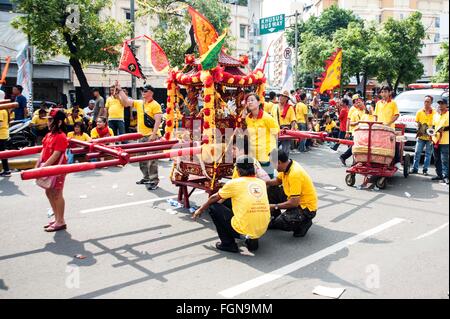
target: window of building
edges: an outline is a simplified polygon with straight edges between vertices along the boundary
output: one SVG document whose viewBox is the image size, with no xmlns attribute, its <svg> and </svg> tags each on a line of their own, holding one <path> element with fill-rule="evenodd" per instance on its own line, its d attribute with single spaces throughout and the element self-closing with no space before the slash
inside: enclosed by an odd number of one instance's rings
<svg viewBox="0 0 450 319">
<path fill-rule="evenodd" d="M 247 25 L 241 24 L 240 27 L 240 38 L 244 39 L 247 38 Z"/>
<path fill-rule="evenodd" d="M 131 20 L 131 13 L 129 9 L 124 9 L 125 15 L 126 20 Z"/>
<path fill-rule="evenodd" d="M 435 20 L 435 28 L 440 28 L 440 17 L 436 17 Z"/>
<path fill-rule="evenodd" d="M 438 33 L 437 32 L 434 36 L 434 43 L 439 43 L 440 41 L 440 34 Z"/>
</svg>

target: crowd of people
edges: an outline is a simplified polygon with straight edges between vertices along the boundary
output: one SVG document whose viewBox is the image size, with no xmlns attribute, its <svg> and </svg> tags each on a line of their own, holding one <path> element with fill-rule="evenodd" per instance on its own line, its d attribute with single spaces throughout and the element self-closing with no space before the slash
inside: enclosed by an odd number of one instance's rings
<svg viewBox="0 0 450 319">
<path fill-rule="evenodd" d="M 249 93 L 244 102 L 245 106 L 243 116 L 248 135 L 244 138 L 244 149 L 235 151 L 235 170 L 232 178 L 218 193 L 213 195 L 194 213 L 193 218 L 197 218 L 208 210 L 216 227 L 221 241 L 216 245 L 217 249 L 230 252 L 238 252 L 238 247 L 234 239 L 243 239 L 249 250 L 254 251 L 258 248 L 258 240 L 269 228 L 293 232 L 294 237 L 305 237 L 318 210 L 318 198 L 312 179 L 301 165 L 290 157 L 291 154 L 308 152 L 321 144 L 321 140 L 309 139 L 294 141 L 287 139 L 277 140 L 279 132 L 284 129 L 317 132 L 326 131 L 330 136 L 342 139 L 351 139 L 360 122 L 375 121 L 394 128 L 400 114 L 389 86 L 383 86 L 379 100 L 365 101 L 361 95 L 344 93 L 342 97 L 333 96 L 325 108 L 316 93 L 308 99 L 308 94 L 300 89 L 296 91 L 270 92 L 267 101 L 261 101 L 257 94 Z M 134 125 L 138 133 L 142 134 L 141 142 L 155 141 L 161 138 L 161 125 L 163 121 L 163 108 L 153 97 L 155 89 L 149 85 L 143 87 L 141 101 L 129 97 L 128 92 L 117 83 L 110 88 L 110 94 L 106 101 L 102 98 L 98 89 L 93 90 L 93 98 L 83 110 L 76 102 L 70 109 L 54 108 L 48 110 L 44 104 L 34 112 L 32 122 L 36 135 L 42 139 L 43 150 L 37 166 L 42 167 L 73 162 L 74 158 L 68 149 L 68 138 L 84 141 L 127 133 Z M 439 110 L 432 110 L 432 96 L 426 96 L 424 103 L 424 108 L 418 111 L 416 120 L 419 125 L 416 154 L 412 172 L 418 174 L 421 154 L 425 148 L 424 175 L 428 175 L 431 158 L 434 152 L 437 176 L 433 180 L 442 180 L 448 184 L 448 108 L 446 100 L 438 100 Z M 62 193 L 64 185 L 64 176 L 57 176 L 39 184 L 44 187 L 56 218 L 44 227 L 48 233 L 67 228 L 64 218 L 64 199 Z M 140 162 L 142 177 L 137 183 L 152 191 L 159 187 L 158 161 Z M 0 111 L 0 150 L 4 149 L 10 115 L 7 111 Z M 13 111 L 16 119 L 27 116 L 27 107 L 23 108 L 23 100 L 20 96 L 21 89 L 18 85 L 15 89 L 19 106 Z M 350 146 L 339 158 L 344 166 L 353 153 Z M 433 127 L 439 136 L 437 143 L 425 130 Z M 1 176 L 10 176 L 7 160 L 2 162 L 4 170 Z M 400 169 L 401 153 L 396 148 L 395 165 Z M 327 144 L 336 153 L 340 144 Z M 125 121 L 126 111 L 130 116 L 130 124 Z"/>
</svg>

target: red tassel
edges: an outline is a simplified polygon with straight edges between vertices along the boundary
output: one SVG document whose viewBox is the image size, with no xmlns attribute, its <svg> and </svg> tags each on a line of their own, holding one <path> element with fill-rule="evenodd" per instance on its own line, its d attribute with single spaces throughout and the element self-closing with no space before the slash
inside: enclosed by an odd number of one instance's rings
<svg viewBox="0 0 450 319">
<path fill-rule="evenodd" d="M 205 122 L 204 125 L 204 129 L 206 129 L 206 130 L 210 128 L 210 126 L 209 122 Z"/>
<path fill-rule="evenodd" d="M 168 127 L 172 127 L 173 126 L 173 122 L 170 120 L 169 119 L 166 123 L 167 128 Z"/>
<path fill-rule="evenodd" d="M 205 100 L 205 103 L 210 103 L 212 98 L 211 95 L 206 95 L 205 98 L 204 102 Z"/>
<path fill-rule="evenodd" d="M 209 109 L 205 109 L 204 111 L 204 115 L 208 117 L 211 115 L 211 110 Z"/>
</svg>

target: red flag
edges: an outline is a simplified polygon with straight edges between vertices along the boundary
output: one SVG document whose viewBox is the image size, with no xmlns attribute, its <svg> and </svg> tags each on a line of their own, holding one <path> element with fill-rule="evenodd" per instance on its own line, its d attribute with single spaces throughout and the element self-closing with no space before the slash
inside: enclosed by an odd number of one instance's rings
<svg viewBox="0 0 450 319">
<path fill-rule="evenodd" d="M 142 71 L 141 66 L 132 49 L 127 43 L 124 43 L 122 50 L 122 54 L 120 62 L 119 69 L 120 70 L 127 72 L 139 78 L 144 79 L 146 78 Z"/>
<path fill-rule="evenodd" d="M 152 67 L 156 73 L 164 73 L 168 71 L 170 66 L 169 61 L 164 51 L 158 44 L 158 43 L 151 38 L 147 36 L 144 37 L 149 40 L 149 44 L 147 49 L 150 62 Z"/>
</svg>

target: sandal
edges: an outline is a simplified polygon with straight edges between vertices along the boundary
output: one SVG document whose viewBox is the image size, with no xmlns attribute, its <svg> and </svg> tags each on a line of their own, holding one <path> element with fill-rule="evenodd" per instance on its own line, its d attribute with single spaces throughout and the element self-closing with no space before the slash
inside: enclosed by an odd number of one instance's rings
<svg viewBox="0 0 450 319">
<path fill-rule="evenodd" d="M 64 225 L 58 226 L 57 226 L 52 225 L 44 230 L 47 232 L 56 232 L 58 231 L 67 229 L 67 225 L 65 223 Z"/>
<path fill-rule="evenodd" d="M 55 222 L 56 221 L 51 221 L 53 222 L 49 222 L 46 226 L 45 224 L 44 229 L 46 229 L 53 225 Z"/>
</svg>

